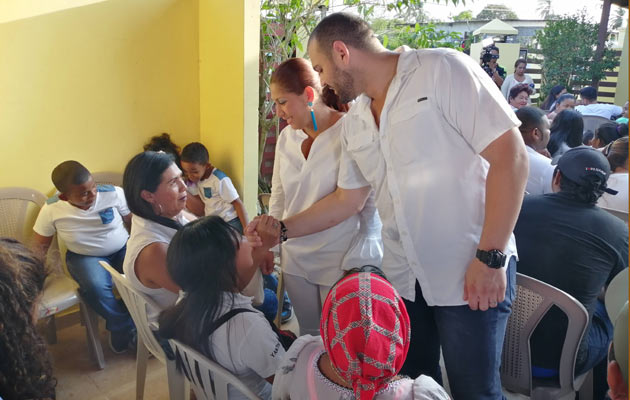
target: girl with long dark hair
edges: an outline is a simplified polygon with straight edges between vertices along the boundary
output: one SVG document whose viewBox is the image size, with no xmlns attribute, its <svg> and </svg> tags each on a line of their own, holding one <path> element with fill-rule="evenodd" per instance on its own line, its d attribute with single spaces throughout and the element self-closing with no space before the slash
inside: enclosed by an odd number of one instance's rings
<svg viewBox="0 0 630 400">
<path fill-rule="evenodd" d="M 209 216 L 189 223 L 175 234 L 168 249 L 167 258 L 168 272 L 175 283 L 182 289 L 184 294 L 178 303 L 160 315 L 160 336 L 176 339 L 200 352 L 233 373 L 264 400 L 270 398 L 274 373 L 284 353 L 283 347 L 263 314 L 252 307 L 251 298 L 240 293 L 248 284 L 256 272 L 263 255 L 268 251 L 268 247 L 259 247 L 255 250 L 235 229 L 218 216 Z M 230 400 L 241 398 L 231 387 L 228 395 Z M 237 308 L 241 311 L 233 315 L 227 313 Z"/>
<path fill-rule="evenodd" d="M 582 145 L 583 132 L 584 126 L 581 114 L 573 110 L 566 109 L 558 113 L 554 119 L 550 129 L 551 133 L 549 142 L 547 148 L 552 157 L 552 164 L 556 165 L 560 157 L 571 148 L 577 147 Z"/>
</svg>

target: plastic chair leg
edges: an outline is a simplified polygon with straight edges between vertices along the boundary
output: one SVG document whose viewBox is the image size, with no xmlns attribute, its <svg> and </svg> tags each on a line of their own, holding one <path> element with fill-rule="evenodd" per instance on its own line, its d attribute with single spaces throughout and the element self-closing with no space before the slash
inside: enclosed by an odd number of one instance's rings
<svg viewBox="0 0 630 400">
<path fill-rule="evenodd" d="M 169 396 L 170 400 L 188 400 L 190 390 L 187 384 L 187 381 L 182 373 L 178 372 L 176 368 L 176 363 L 174 360 L 166 360 L 167 378 L 169 390 Z"/>
<path fill-rule="evenodd" d="M 80 311 L 83 317 L 85 323 L 88 345 L 91 355 L 95 358 L 98 368 L 102 370 L 105 366 L 105 362 L 98 330 L 98 315 L 92 310 L 81 300 L 80 305 Z"/>
<path fill-rule="evenodd" d="M 586 377 L 579 390 L 579 400 L 593 400 L 593 370 L 588 372 Z"/>
<path fill-rule="evenodd" d="M 137 340 L 136 381 L 136 400 L 143 400 L 144 389 L 146 377 L 147 362 L 149 356 L 149 352 L 144 343 L 142 339 L 141 335 L 138 335 Z"/>
<path fill-rule="evenodd" d="M 49 345 L 55 344 L 57 343 L 56 326 L 56 322 L 55 317 L 56 316 L 52 315 L 51 316 L 46 318 L 44 322 L 45 326 L 45 336 L 46 340 Z"/>
</svg>

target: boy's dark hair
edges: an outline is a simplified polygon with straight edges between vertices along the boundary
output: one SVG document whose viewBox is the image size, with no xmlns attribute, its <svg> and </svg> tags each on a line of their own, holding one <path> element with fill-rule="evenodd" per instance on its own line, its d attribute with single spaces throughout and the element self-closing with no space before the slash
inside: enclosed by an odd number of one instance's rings
<svg viewBox="0 0 630 400">
<path fill-rule="evenodd" d="M 535 107 L 530 106 L 526 106 L 516 111 L 516 116 L 521 122 L 519 129 L 522 132 L 529 132 L 536 128 L 541 129 L 543 122 L 543 118 L 545 115 L 543 111 Z"/>
<path fill-rule="evenodd" d="M 143 146 L 144 151 L 156 151 L 154 152 L 162 151 L 169 154 L 173 156 L 178 167 L 181 169 L 180 160 L 180 147 L 172 141 L 168 133 L 163 133 L 158 136 L 153 136 L 148 143 Z"/>
<path fill-rule="evenodd" d="M 610 121 L 612 122 L 606 122 L 599 126 L 595 131 L 595 138 L 599 139 L 601 147 L 613 142 L 623 136 L 619 130 L 619 126 L 616 122 Z"/>
<path fill-rule="evenodd" d="M 331 56 L 332 43 L 338 40 L 343 41 L 346 45 L 363 50 L 368 50 L 373 48 L 375 35 L 369 24 L 359 17 L 351 14 L 339 12 L 331 14 L 320 21 L 309 37 L 309 45 L 315 40 L 319 47 L 327 57 Z"/>
<path fill-rule="evenodd" d="M 589 86 L 582 88 L 580 91 L 580 96 L 585 99 L 592 101 L 596 100 L 597 98 L 597 91 L 594 87 L 590 86 Z"/>
<path fill-rule="evenodd" d="M 181 161 L 186 162 L 200 164 L 204 165 L 208 164 L 209 160 L 209 154 L 205 146 L 198 142 L 192 142 L 184 147 L 182 151 L 181 157 Z"/>
<path fill-rule="evenodd" d="M 59 192 L 64 193 L 68 191 L 70 185 L 79 185 L 85 183 L 90 178 L 91 174 L 83 165 L 76 161 L 72 160 L 68 160 L 63 162 L 54 168 L 51 175 L 52 180 L 54 185 Z"/>
</svg>

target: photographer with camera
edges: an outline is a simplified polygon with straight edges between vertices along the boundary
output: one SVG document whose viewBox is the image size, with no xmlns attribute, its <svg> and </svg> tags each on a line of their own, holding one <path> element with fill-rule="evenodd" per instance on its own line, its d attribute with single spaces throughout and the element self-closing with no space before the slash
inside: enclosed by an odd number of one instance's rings
<svg viewBox="0 0 630 400">
<path fill-rule="evenodd" d="M 484 70 L 492 79 L 497 86 L 501 88 L 506 75 L 505 69 L 498 65 L 499 53 L 499 49 L 493 43 L 483 48 L 480 59 L 481 61 L 481 65 Z"/>
</svg>

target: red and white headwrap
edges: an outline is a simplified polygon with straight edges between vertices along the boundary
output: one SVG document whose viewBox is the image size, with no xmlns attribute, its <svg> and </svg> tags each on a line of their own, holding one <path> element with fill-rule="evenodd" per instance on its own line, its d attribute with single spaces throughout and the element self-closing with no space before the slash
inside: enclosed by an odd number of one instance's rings
<svg viewBox="0 0 630 400">
<path fill-rule="evenodd" d="M 323 306 L 320 330 L 324 345 L 333 366 L 340 376 L 352 384 L 356 399 L 371 400 L 377 391 L 386 386 L 391 377 L 395 377 L 402 367 L 407 355 L 410 341 L 410 321 L 403 301 L 398 293 L 386 279 L 369 272 L 359 272 L 348 276 L 339 281 L 330 291 Z"/>
</svg>

